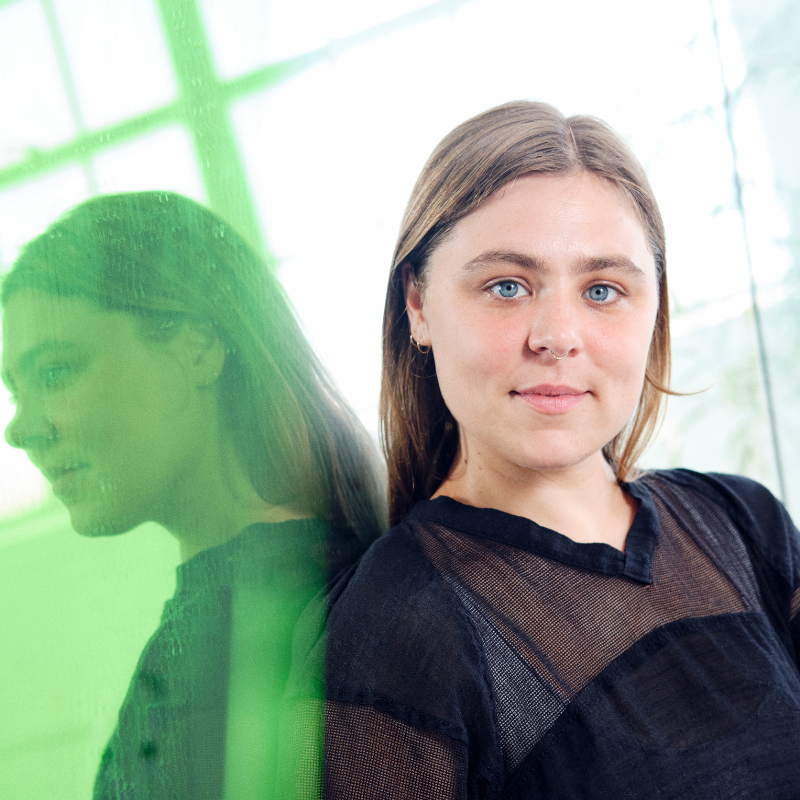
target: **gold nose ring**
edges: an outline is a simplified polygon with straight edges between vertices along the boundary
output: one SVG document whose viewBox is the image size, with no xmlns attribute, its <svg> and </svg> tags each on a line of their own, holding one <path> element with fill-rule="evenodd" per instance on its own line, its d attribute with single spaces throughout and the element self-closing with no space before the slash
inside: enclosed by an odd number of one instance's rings
<svg viewBox="0 0 800 800">
<path fill-rule="evenodd" d="M 554 359 L 559 360 L 566 358 L 569 353 L 569 349 L 567 352 L 562 355 L 556 355 L 556 354 L 553 350 L 548 348 L 548 352 Z"/>
</svg>

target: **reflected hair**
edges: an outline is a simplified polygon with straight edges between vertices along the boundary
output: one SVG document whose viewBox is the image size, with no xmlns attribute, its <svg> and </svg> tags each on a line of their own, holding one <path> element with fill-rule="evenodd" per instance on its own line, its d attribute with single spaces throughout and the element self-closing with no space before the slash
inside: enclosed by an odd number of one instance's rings
<svg viewBox="0 0 800 800">
<path fill-rule="evenodd" d="M 622 481 L 636 477 L 635 463 L 649 442 L 660 421 L 670 377 L 670 344 L 664 227 L 658 206 L 643 168 L 622 137 L 601 120 L 588 116 L 566 117 L 549 104 L 519 100 L 488 110 L 459 125 L 436 146 L 414 187 L 403 218 L 390 273 L 383 323 L 383 359 L 380 410 L 383 442 L 388 464 L 390 525 L 399 522 L 418 501 L 429 498 L 447 476 L 457 454 L 459 443 L 458 425 L 443 400 L 435 373 L 435 353 L 427 356 L 411 344 L 402 273 L 406 264 L 423 293 L 431 255 L 452 231 L 456 223 L 517 177 L 531 173 L 563 174 L 589 172 L 610 182 L 633 208 L 643 228 L 648 247 L 654 259 L 659 287 L 659 305 L 647 362 L 645 382 L 636 411 L 623 429 L 604 448 L 603 453 Z"/>
<path fill-rule="evenodd" d="M 142 192 L 97 196 L 72 209 L 24 247 L 3 282 L 0 300 L 3 306 L 20 289 L 37 289 L 59 297 L 87 299 L 101 309 L 136 315 L 143 337 L 156 341 L 170 338 L 184 322 L 209 327 L 222 342 L 227 355 L 218 384 L 222 410 L 254 488 L 267 503 L 289 506 L 354 531 L 365 546 L 384 530 L 384 514 L 377 455 L 366 432 L 343 399 L 305 337 L 280 283 L 261 259 L 232 227 L 199 203 L 169 192 Z"/>
</svg>

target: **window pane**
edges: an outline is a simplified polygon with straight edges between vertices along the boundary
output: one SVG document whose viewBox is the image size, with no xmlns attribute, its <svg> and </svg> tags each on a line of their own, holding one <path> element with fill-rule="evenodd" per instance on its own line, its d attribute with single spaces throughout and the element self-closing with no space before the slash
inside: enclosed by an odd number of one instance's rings
<svg viewBox="0 0 800 800">
<path fill-rule="evenodd" d="M 0 730 L 0 797 L 16 800 L 51 798 L 84 800 L 90 796 L 99 758 L 110 734 L 141 649 L 157 625 L 164 600 L 174 591 L 175 542 L 162 530 L 150 525 L 137 530 L 135 535 L 99 540 L 81 538 L 70 528 L 65 510 L 57 506 L 53 513 L 40 515 L 25 524 L 0 528 L 0 639 L 5 643 L 0 660 L 0 706 L 4 718 Z"/>
<path fill-rule="evenodd" d="M 86 174 L 80 166 L 72 165 L 38 178 L 12 187 L 0 192 L 0 271 L 4 271 L 15 259 L 20 246 L 42 231 L 67 209 L 87 198 L 90 194 Z"/>
<path fill-rule="evenodd" d="M 580 3 L 554 4 L 547 13 L 552 30 L 570 30 L 568 49 L 559 37 L 539 37 L 532 47 L 529 33 L 541 25 L 540 12 L 529 4 L 484 1 L 467 4 L 456 13 L 402 31 L 341 55 L 334 64 L 322 64 L 276 89 L 237 103 L 233 116 L 268 239 L 283 263 L 281 275 L 312 337 L 344 389 L 372 428 L 375 424 L 379 377 L 380 324 L 388 265 L 403 207 L 416 177 L 435 143 L 454 125 L 481 110 L 516 97 L 543 97 L 567 113 L 591 113 L 605 119 L 627 136 L 649 170 L 668 225 L 671 280 L 678 305 L 692 307 L 718 297 L 721 290 L 747 298 L 747 270 L 742 254 L 741 225 L 731 205 L 731 161 L 722 118 L 716 112 L 721 97 L 718 65 L 708 9 L 687 1 L 669 9 L 624 2 L 612 6 Z M 352 370 L 352 343 L 358 342 L 360 370 Z M 485 36 L 501 19 L 503 36 Z M 576 30 L 569 22 L 577 14 L 587 22 Z M 661 33 L 655 41 L 641 33 L 654 27 Z M 571 69 L 553 69 L 567 58 Z M 747 307 L 741 301 L 734 311 L 739 314 Z"/>
<path fill-rule="evenodd" d="M 800 394 L 800 318 L 797 313 L 797 299 L 800 294 L 800 154 L 796 145 L 800 135 L 800 87 L 796 57 L 800 26 L 800 6 L 790 0 L 773 0 L 757 4 L 749 0 L 731 0 L 732 12 L 747 60 L 749 80 L 744 111 L 756 115 L 747 105 L 756 105 L 758 118 L 763 122 L 763 135 L 773 168 L 772 184 L 750 186 L 753 171 L 746 162 L 746 210 L 749 218 L 761 231 L 754 248 L 754 258 L 764 310 L 762 317 L 776 409 L 788 504 L 796 519 L 800 512 L 800 501 L 795 490 L 800 483 Z M 769 195 L 774 186 L 777 202 Z M 737 129 L 737 135 L 740 139 L 746 133 Z M 760 127 L 754 135 L 762 135 Z"/>
<path fill-rule="evenodd" d="M 67 141 L 75 135 L 76 131 L 70 112 L 57 62 L 48 31 L 45 18 L 38 0 L 19 0 L 0 9 L 0 107 L 2 111 L 2 124 L 0 128 L 0 166 L 22 160 L 29 149 L 47 149 Z"/>
<path fill-rule="evenodd" d="M 49 487 L 39 471 L 32 464 L 24 452 L 10 447 L 3 439 L 0 445 L 0 520 L 28 508 L 40 505 L 50 496 Z M 4 431 L 13 418 L 15 410 L 7 391 L 3 390 L 3 394 L 0 399 L 0 430 Z"/>
<path fill-rule="evenodd" d="M 454 125 L 485 108 L 520 96 L 547 100 L 569 113 L 591 113 L 607 120 L 627 137 L 647 168 L 666 221 L 674 327 L 674 389 L 702 394 L 671 400 L 664 429 L 645 464 L 745 472 L 777 488 L 748 284 L 742 224 L 735 203 L 716 48 L 708 3 L 572 0 L 547 5 L 509 0 L 474 0 L 455 11 L 334 56 L 274 90 L 246 98 L 233 108 L 235 129 L 270 245 L 281 259 L 280 274 L 313 341 L 369 429 L 376 431 L 383 301 L 391 253 L 406 199 L 432 146 Z M 0 701 L 0 798 L 89 797 L 97 765 L 140 651 L 174 585 L 175 544 L 163 531 L 149 526 L 130 536 L 90 541 L 78 537 L 27 458 L 0 441 L 0 606 L 14 612 L 0 615 Z M 800 481 L 800 320 L 795 309 L 800 286 L 796 261 L 800 202 L 800 124 L 796 60 L 798 4 L 781 1 L 730 0 L 750 21 L 743 54 L 739 44 L 743 15 L 722 18 L 723 54 L 731 87 L 750 75 L 753 93 L 738 96 L 735 126 L 755 275 L 759 286 L 788 486 Z M 153 0 L 54 0 L 83 114 L 90 128 L 110 124 L 175 100 L 176 88 Z M 229 77 L 311 49 L 425 5 L 422 1 L 198 0 L 221 76 Z M 0 8 L 0 101 L 4 110 L 0 165 L 20 159 L 29 147 L 50 148 L 76 135 L 41 8 L 36 0 L 18 0 Z M 91 159 L 98 191 L 169 188 L 202 200 L 205 196 L 189 131 L 175 125 L 105 150 Z M 67 208 L 91 194 L 84 170 L 75 165 L 0 192 L 0 272 L 11 263 L 19 247 Z M 14 412 L 4 399 L 0 401 L 0 427 Z M 798 515 L 800 501 L 789 494 L 790 508 Z"/>
<path fill-rule="evenodd" d="M 41 232 L 62 213 L 89 195 L 86 177 L 81 167 L 72 166 L 0 193 L 0 271 L 5 271 L 15 259 L 19 249 L 24 243 Z M 0 437 L 0 518 L 40 503 L 50 494 L 42 475 L 22 452 L 12 448 Z M 3 432 L 15 413 L 8 397 L 8 393 L 3 390 L 0 400 L 0 428 Z"/>
<path fill-rule="evenodd" d="M 206 198 L 192 141 L 186 129 L 175 125 L 103 151 L 95 160 L 93 164 L 99 192 L 104 193 L 158 189 L 174 191 L 204 202 Z"/>
<path fill-rule="evenodd" d="M 70 68 L 75 84 L 84 120 L 89 129 L 100 128 L 171 102 L 176 96 L 176 85 L 159 18 L 152 0 L 54 0 Z"/>
<path fill-rule="evenodd" d="M 369 0 L 343 0 L 333 3 L 322 0 L 294 0 L 290 2 L 253 2 L 249 0 L 200 0 L 199 4 L 206 23 L 206 28 L 220 76 L 228 78 L 248 72 L 265 64 L 321 48 L 331 41 L 359 32 L 430 4 L 425 0 L 383 0 L 379 3 Z"/>
</svg>

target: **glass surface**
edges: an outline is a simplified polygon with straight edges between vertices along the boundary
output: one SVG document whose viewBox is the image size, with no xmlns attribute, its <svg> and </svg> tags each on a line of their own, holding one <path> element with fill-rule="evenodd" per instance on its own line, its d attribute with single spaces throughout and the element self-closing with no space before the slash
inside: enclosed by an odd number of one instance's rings
<svg viewBox="0 0 800 800">
<path fill-rule="evenodd" d="M 224 78 L 232 78 L 270 63 L 325 47 L 333 41 L 389 21 L 429 5 L 425 0 L 385 0 L 379 3 L 362 0 L 342 0 L 332 3 L 321 0 L 296 0 L 292 2 L 253 2 L 249 0 L 200 0 L 199 4 L 219 74 Z"/>
<path fill-rule="evenodd" d="M 424 7 L 422 2 L 348 3 L 199 0 L 198 5 L 222 81 L 275 61 L 339 42 L 312 67 L 283 84 L 236 99 L 217 94 L 206 100 L 228 108 L 252 197 L 283 282 L 313 343 L 369 430 L 377 432 L 381 321 L 390 258 L 405 203 L 423 163 L 441 137 L 460 121 L 493 105 L 521 97 L 547 100 L 566 113 L 590 113 L 605 119 L 627 137 L 647 169 L 666 222 L 675 356 L 673 388 L 696 395 L 671 399 L 664 427 L 644 464 L 747 473 L 777 491 L 778 484 L 750 292 L 745 230 L 760 303 L 790 509 L 800 514 L 800 320 L 796 312 L 800 211 L 800 110 L 796 44 L 800 26 L 799 5 L 786 0 L 714 2 L 722 57 L 719 61 L 710 4 L 701 0 L 534 3 L 511 0 L 484 0 L 435 6 L 435 12 L 413 26 L 403 19 L 351 44 L 339 40 Z M 80 539 L 27 457 L 0 441 L 0 718 L 0 797 L 16 800 L 88 798 L 99 760 L 141 649 L 157 624 L 162 603 L 173 592 L 177 548 L 166 532 L 153 526 L 113 539 Z M 61 75 L 40 0 L 16 0 L 0 7 L 0 168 L 27 159 L 31 149 L 46 150 L 67 143 L 79 133 L 67 100 L 66 77 L 74 81 L 81 115 L 90 129 L 130 120 L 175 100 L 177 90 L 158 14 L 152 0 L 53 0 L 70 76 Z M 203 124 L 202 108 L 193 108 L 182 121 L 112 145 L 100 142 L 89 154 L 68 153 L 52 168 L 0 185 L 0 273 L 9 267 L 20 247 L 68 208 L 96 190 L 172 189 L 204 201 L 209 195 L 190 129 Z M 746 229 L 736 203 L 732 151 L 726 128 L 721 65 L 734 101 L 732 127 L 742 185 Z M 14 413 L 5 398 L 0 403 L 0 426 Z"/>
<path fill-rule="evenodd" d="M 45 149 L 64 142 L 76 134 L 76 127 L 71 115 L 44 13 L 38 0 L 18 0 L 0 8 L 0 106 L 4 120 L 0 128 L 0 167 L 23 159 L 31 149 Z"/>
<path fill-rule="evenodd" d="M 99 192 L 105 193 L 159 189 L 177 192 L 202 202 L 206 202 L 206 193 L 200 175 L 195 150 L 188 131 L 183 127 L 171 126 L 103 151 L 94 161 L 93 166 Z"/>
<path fill-rule="evenodd" d="M 570 3 L 548 9 L 547 26 L 564 31 L 576 14 L 586 21 L 568 39 L 538 36 L 531 47 L 531 32 L 541 25 L 540 12 L 526 4 L 473 2 L 454 13 L 342 54 L 334 64 L 322 64 L 279 87 L 239 102 L 232 113 L 264 226 L 280 264 L 280 274 L 314 342 L 368 425 L 375 426 L 382 298 L 396 231 L 410 187 L 435 142 L 456 123 L 483 109 L 515 97 L 545 98 L 567 113 L 590 113 L 605 119 L 625 135 L 647 168 L 667 226 L 669 276 L 675 333 L 692 340 L 711 326 L 742 317 L 751 304 L 742 219 L 735 203 L 732 154 L 726 131 L 720 68 L 709 6 L 692 2 L 660 8 L 633 3 L 605 5 Z M 787 216 L 775 190 L 772 162 L 756 107 L 743 95 L 734 118 L 753 268 L 765 305 L 783 298 L 783 283 L 791 258 L 786 248 Z M 706 362 L 692 357 L 693 348 L 676 348 L 675 389 L 693 392 L 723 379 L 721 363 L 740 364 L 736 351 L 715 352 Z M 681 449 L 682 465 L 706 468 L 718 452 L 720 469 L 740 469 L 738 423 L 724 415 L 716 419 L 718 448 Z M 722 13 L 719 25 L 728 82 L 744 78 L 744 59 L 732 21 Z M 748 460 L 750 473 L 777 489 L 768 429 L 755 425 L 761 458 Z M 690 440 L 696 431 L 689 423 L 698 416 L 691 399 L 670 401 L 670 419 L 680 418 Z M 764 414 L 763 392 L 757 379 L 752 400 L 755 415 Z M 746 341 L 756 346 L 750 321 L 737 323 Z M 270 125 L 276 119 L 291 120 L 291 125 Z M 714 409 L 717 403 L 709 397 L 703 408 Z M 660 449 L 646 463 L 657 465 Z M 553 68 L 566 59 L 570 69 Z M 351 369 L 356 352 L 360 369 Z"/>
<path fill-rule="evenodd" d="M 766 351 L 769 357 L 780 447 L 783 458 L 788 504 L 796 519 L 800 511 L 797 489 L 800 484 L 800 430 L 797 413 L 800 396 L 800 320 L 795 309 L 800 291 L 800 156 L 796 144 L 800 131 L 800 75 L 795 58 L 797 38 L 800 33 L 800 5 L 786 0 L 769 0 L 758 4 L 743 0 L 732 0 L 731 7 L 743 52 L 747 61 L 746 101 L 752 116 L 761 122 L 756 133 L 764 138 L 770 156 L 772 185 L 745 186 L 746 212 L 763 230 L 757 245 L 763 247 L 756 274 L 760 296 L 765 307 L 763 317 Z M 776 268 L 770 269 L 770 252 Z M 737 131 L 737 143 L 743 132 Z"/>
<path fill-rule="evenodd" d="M 154 526 L 138 530 L 135 535 L 103 540 L 84 539 L 71 530 L 66 513 L 58 504 L 29 523 L 0 526 L 0 636 L 6 644 L 0 653 L 0 705 L 3 721 L 0 732 L 0 796 L 12 800 L 70 799 L 89 798 L 100 755 L 111 731 L 141 649 L 157 625 L 164 599 L 174 591 L 175 541 Z"/>
<path fill-rule="evenodd" d="M 24 452 L 10 448 L 4 442 L 0 447 L 0 488 L 0 519 L 42 504 L 50 495 L 49 486 L 41 474 L 32 464 Z M 4 391 L 0 398 L 0 424 L 4 430 L 14 416 L 15 409 L 9 398 L 8 393 Z"/>
<path fill-rule="evenodd" d="M 13 261 L 22 245 L 40 232 L 56 217 L 89 195 L 88 181 L 81 167 L 71 166 L 0 192 L 0 273 L 4 272 Z M 36 505 L 49 495 L 49 490 L 41 474 L 22 451 L 12 449 L 3 438 L 0 442 L 0 518 Z M 3 431 L 15 412 L 5 389 L 0 396 L 0 425 Z"/>
<path fill-rule="evenodd" d="M 71 165 L 0 191 L 0 272 L 5 272 L 16 257 L 20 247 L 34 236 L 39 234 L 54 220 L 69 208 L 87 198 L 90 193 L 86 174 L 80 166 Z"/>
<path fill-rule="evenodd" d="M 104 127 L 161 106 L 175 99 L 177 90 L 173 72 L 155 5 L 151 0 L 53 0 L 70 70 L 74 81 L 83 120 L 90 130 Z"/>
</svg>

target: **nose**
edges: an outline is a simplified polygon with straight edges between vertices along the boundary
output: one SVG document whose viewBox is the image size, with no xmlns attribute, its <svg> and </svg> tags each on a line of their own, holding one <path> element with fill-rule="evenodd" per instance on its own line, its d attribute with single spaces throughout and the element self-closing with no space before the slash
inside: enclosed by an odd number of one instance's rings
<svg viewBox="0 0 800 800">
<path fill-rule="evenodd" d="M 5 439 L 10 446 L 17 448 L 24 449 L 29 452 L 43 450 L 52 445 L 58 436 L 54 425 L 44 414 L 38 413 L 32 409 L 28 410 L 22 405 L 18 403 L 14 417 L 5 430 Z"/>
<path fill-rule="evenodd" d="M 533 352 L 560 360 L 570 355 L 575 355 L 583 349 L 583 341 L 581 332 L 580 309 L 573 306 L 570 298 L 561 296 L 556 292 L 551 295 L 542 297 L 533 307 L 528 338 L 528 346 Z"/>
</svg>

